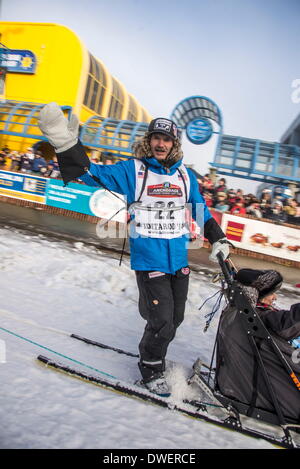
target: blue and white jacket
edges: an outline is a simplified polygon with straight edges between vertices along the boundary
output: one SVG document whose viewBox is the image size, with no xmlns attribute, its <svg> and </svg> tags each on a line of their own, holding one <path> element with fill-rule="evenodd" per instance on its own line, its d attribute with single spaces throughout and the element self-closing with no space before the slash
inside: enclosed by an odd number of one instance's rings
<svg viewBox="0 0 300 469">
<path fill-rule="evenodd" d="M 76 177 L 86 184 L 92 186 L 99 186 L 92 176 L 96 177 L 109 190 L 126 196 L 129 205 L 136 201 L 136 171 L 135 160 L 122 161 L 112 165 L 100 165 L 88 162 L 79 141 L 76 146 L 62 153 L 57 154 L 63 179 L 68 181 L 63 172 L 73 173 L 74 166 L 78 170 L 79 153 L 81 152 L 85 161 L 81 165 L 80 178 L 76 172 Z M 167 273 L 173 274 L 179 269 L 188 265 L 188 236 L 183 236 L 167 239 L 147 237 L 130 237 L 131 269 L 139 271 L 150 271 L 155 270 Z M 203 204 L 204 236 L 212 243 L 225 236 L 223 232 L 210 213 L 202 196 L 199 191 L 196 176 L 190 169 L 186 168 L 189 178 L 189 194 L 187 194 L 187 202 L 192 206 L 192 216 L 196 220 L 196 204 Z M 182 160 L 178 161 L 174 165 L 167 169 L 153 157 L 140 160 L 149 167 L 147 171 L 167 176 L 174 174 L 182 164 Z M 84 163 L 89 166 L 83 169 Z"/>
</svg>

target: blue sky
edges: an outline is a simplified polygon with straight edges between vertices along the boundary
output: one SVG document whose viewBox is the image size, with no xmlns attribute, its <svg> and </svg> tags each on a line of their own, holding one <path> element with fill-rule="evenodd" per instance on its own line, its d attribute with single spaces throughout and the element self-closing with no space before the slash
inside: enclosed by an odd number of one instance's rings
<svg viewBox="0 0 300 469">
<path fill-rule="evenodd" d="M 273 141 L 278 141 L 288 126 L 300 111 L 300 103 L 292 102 L 292 81 L 300 77 L 300 0 L 187 0 L 183 1 L 171 0 L 72 0 L 2 0 L 1 20 L 11 21 L 54 22 L 64 24 L 74 30 L 92 53 L 103 61 L 108 68 L 149 111 L 154 116 L 168 116 L 176 104 L 184 98 L 195 94 L 211 97 L 219 106 L 224 117 L 224 133 Z"/>
</svg>

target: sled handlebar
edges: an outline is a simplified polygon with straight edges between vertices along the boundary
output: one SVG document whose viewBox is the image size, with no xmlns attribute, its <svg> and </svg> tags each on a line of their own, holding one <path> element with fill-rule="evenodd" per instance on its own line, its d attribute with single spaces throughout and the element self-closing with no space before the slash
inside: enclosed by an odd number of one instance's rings
<svg viewBox="0 0 300 469">
<path fill-rule="evenodd" d="M 232 277 L 232 270 L 236 271 L 236 269 L 233 264 L 231 260 L 229 258 L 225 259 L 222 253 L 218 253 L 217 256 L 218 261 L 225 279 L 227 283 L 229 286 L 231 285 L 233 280 Z M 230 268 L 229 264 L 231 264 L 231 265 L 233 269 Z"/>
</svg>

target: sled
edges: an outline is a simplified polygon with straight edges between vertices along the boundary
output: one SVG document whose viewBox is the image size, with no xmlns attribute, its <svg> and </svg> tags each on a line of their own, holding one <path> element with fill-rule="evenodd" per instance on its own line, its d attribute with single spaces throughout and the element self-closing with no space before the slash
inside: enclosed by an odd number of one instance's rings
<svg viewBox="0 0 300 469">
<path fill-rule="evenodd" d="M 275 409 L 272 411 L 266 410 L 255 406 L 255 396 L 252 396 L 252 402 L 248 403 L 241 402 L 231 397 L 225 396 L 220 390 L 218 386 L 218 367 L 212 368 L 215 359 L 216 349 L 215 345 L 211 361 L 211 365 L 209 369 L 203 370 L 200 358 L 196 361 L 193 367 L 193 374 L 190 378 L 190 383 L 194 383 L 199 386 L 201 391 L 210 395 L 225 407 L 231 414 L 232 418 L 236 419 L 237 426 L 241 424 L 241 419 L 249 418 L 261 423 L 272 426 L 283 432 L 283 440 L 291 446 L 298 447 L 299 441 L 296 445 L 294 439 L 300 440 L 300 428 L 299 421 L 288 419 L 284 416 L 276 391 L 271 381 L 266 367 L 263 358 L 257 345 L 257 340 L 266 342 L 285 371 L 287 380 L 292 380 L 293 384 L 299 392 L 299 410 L 300 408 L 300 382 L 290 365 L 275 342 L 261 319 L 235 279 L 235 275 L 236 271 L 232 264 L 229 260 L 224 260 L 222 254 L 218 258 L 222 272 L 223 290 L 229 305 L 237 309 L 238 315 L 236 320 L 240 321 L 245 337 L 245 341 L 248 341 L 252 350 L 256 365 L 264 379 L 266 388 L 268 392 L 270 401 Z M 218 342 L 219 327 L 216 338 L 216 345 Z M 252 391 L 255 393 L 256 389 Z"/>
</svg>

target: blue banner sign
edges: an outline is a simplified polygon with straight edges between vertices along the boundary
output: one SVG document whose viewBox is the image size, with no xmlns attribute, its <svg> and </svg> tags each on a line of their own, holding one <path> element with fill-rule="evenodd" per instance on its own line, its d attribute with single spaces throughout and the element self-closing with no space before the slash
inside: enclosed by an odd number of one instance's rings
<svg viewBox="0 0 300 469">
<path fill-rule="evenodd" d="M 29 50 L 10 49 L 6 49 L 0 48 L 0 56 L 1 60 L 0 65 L 6 68 L 8 72 L 27 73 L 31 73 L 31 74 L 35 73 L 36 66 L 37 62 L 35 54 Z"/>
<path fill-rule="evenodd" d="M 46 193 L 46 205 L 69 210 L 101 218 L 110 219 L 112 216 L 114 221 L 118 221 L 125 222 L 126 218 L 126 210 L 124 210 L 126 204 L 103 189 L 84 185 L 76 183 L 69 183 L 65 188 L 63 181 L 59 180 L 53 180 L 49 179 L 48 181 Z M 115 216 L 114 216 L 117 212 L 119 213 Z"/>
<path fill-rule="evenodd" d="M 65 188 L 62 180 L 53 180 L 49 179 L 48 181 L 46 193 L 46 205 L 78 212 L 90 215 L 93 215 L 89 208 L 89 201 L 95 190 L 100 190 L 95 188 L 75 183 L 69 183 Z"/>
<path fill-rule="evenodd" d="M 210 138 L 212 136 L 213 130 L 212 126 L 209 120 L 205 118 L 196 118 L 188 123 L 186 130 L 186 134 L 191 143 L 198 144 L 202 144 L 207 142 Z"/>
<path fill-rule="evenodd" d="M 45 202 L 45 196 L 47 179 L 42 177 L 35 176 L 27 174 L 9 172 L 7 171 L 0 171 L 0 195 L 8 197 L 16 198 L 44 204 Z"/>
<path fill-rule="evenodd" d="M 105 219 L 111 219 L 114 221 L 126 223 L 127 207 L 124 197 L 117 193 L 117 197 L 102 188 L 88 186 L 77 183 L 70 183 L 65 187 L 62 180 L 41 177 L 33 175 L 0 170 L 0 195 L 2 196 L 20 199 L 47 205 Z"/>
</svg>

